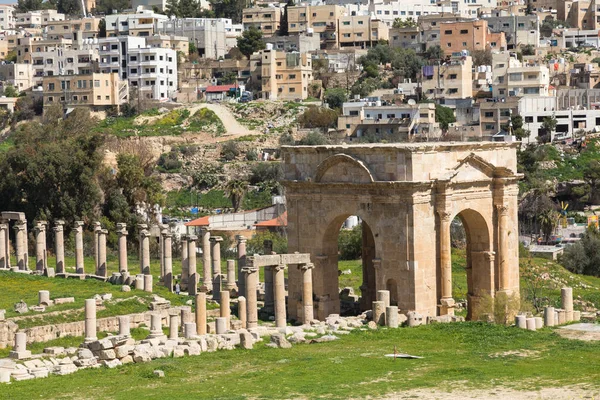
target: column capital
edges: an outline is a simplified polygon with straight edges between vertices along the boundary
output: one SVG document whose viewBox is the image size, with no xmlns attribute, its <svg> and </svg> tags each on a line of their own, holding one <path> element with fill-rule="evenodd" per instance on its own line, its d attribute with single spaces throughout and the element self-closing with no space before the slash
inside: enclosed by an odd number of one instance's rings
<svg viewBox="0 0 600 400">
<path fill-rule="evenodd" d="M 248 242 L 247 241 L 247 237 L 246 239 L 245 237 L 241 235 L 237 235 L 236 237 L 238 241 L 239 244 L 244 243 Z"/>
<path fill-rule="evenodd" d="M 500 205 L 496 205 L 497 210 L 499 214 L 499 215 L 504 216 L 508 215 L 508 206 L 507 206 L 503 204 L 498 204 Z"/>
<path fill-rule="evenodd" d="M 211 236 L 210 239 L 211 242 L 219 242 L 223 241 L 223 238 L 220 236 Z"/>
<path fill-rule="evenodd" d="M 19 222 L 15 223 L 13 229 L 16 231 L 22 231 L 26 230 L 26 225 L 25 221 L 17 221 Z"/>
<path fill-rule="evenodd" d="M 46 226 L 47 222 L 45 221 L 41 221 L 37 222 L 34 228 L 35 231 L 39 233 L 45 232 L 46 230 Z"/>
<path fill-rule="evenodd" d="M 189 235 L 187 234 L 184 234 L 180 235 L 180 241 L 183 242 L 187 242 L 188 238 Z"/>
<path fill-rule="evenodd" d="M 56 225 L 56 226 L 52 228 L 54 232 L 62 232 L 64 229 L 64 227 L 61 223 L 60 225 Z"/>
<path fill-rule="evenodd" d="M 272 266 L 272 268 L 276 271 L 280 271 L 285 270 L 286 266 L 285 264 L 278 264 L 280 265 Z"/>
<path fill-rule="evenodd" d="M 190 242 L 194 242 L 198 240 L 198 237 L 195 235 L 188 235 L 187 237 L 187 241 Z"/>
<path fill-rule="evenodd" d="M 146 224 L 138 224 L 137 226 L 139 230 L 146 230 L 148 227 L 148 225 Z"/>
<path fill-rule="evenodd" d="M 141 230 L 139 234 L 141 238 L 148 238 L 150 235 L 149 231 L 148 231 L 144 229 L 142 230 Z"/>
<path fill-rule="evenodd" d="M 441 221 L 447 222 L 450 221 L 450 218 L 452 214 L 448 211 L 444 210 L 438 210 L 437 212 L 439 216 Z"/>
<path fill-rule="evenodd" d="M 315 268 L 314 264 L 312 263 L 308 263 L 304 264 L 298 264 L 298 269 L 305 271 L 310 270 Z"/>
<path fill-rule="evenodd" d="M 93 228 L 94 232 L 98 231 L 102 229 L 101 224 L 101 223 L 97 221 L 93 223 Z"/>
<path fill-rule="evenodd" d="M 82 228 L 84 224 L 84 222 L 82 221 L 74 221 L 74 223 L 73 224 L 75 229 Z M 119 225 L 118 223 L 117 226 Z"/>
<path fill-rule="evenodd" d="M 163 234 L 164 238 L 172 238 L 173 236 L 173 234 L 169 231 L 167 231 L 167 232 Z"/>
<path fill-rule="evenodd" d="M 246 266 L 241 269 L 241 270 L 244 274 L 245 273 L 249 274 L 256 273 L 260 270 L 259 269 L 258 267 L 250 266 Z"/>
</svg>

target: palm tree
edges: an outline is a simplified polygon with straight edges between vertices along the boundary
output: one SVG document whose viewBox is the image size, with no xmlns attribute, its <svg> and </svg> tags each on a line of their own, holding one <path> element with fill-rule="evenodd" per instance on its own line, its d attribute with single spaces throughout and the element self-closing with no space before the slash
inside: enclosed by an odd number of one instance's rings
<svg viewBox="0 0 600 400">
<path fill-rule="evenodd" d="M 248 184 L 245 180 L 233 179 L 228 182 L 225 188 L 225 190 L 232 203 L 234 209 L 234 213 L 238 211 L 241 205 L 243 198 L 246 193 L 248 188 Z"/>
<path fill-rule="evenodd" d="M 541 227 L 542 232 L 544 236 L 544 240 L 547 244 L 550 237 L 553 233 L 558 224 L 558 222 L 560 215 L 556 210 L 549 209 L 538 215 L 538 217 Z"/>
</svg>

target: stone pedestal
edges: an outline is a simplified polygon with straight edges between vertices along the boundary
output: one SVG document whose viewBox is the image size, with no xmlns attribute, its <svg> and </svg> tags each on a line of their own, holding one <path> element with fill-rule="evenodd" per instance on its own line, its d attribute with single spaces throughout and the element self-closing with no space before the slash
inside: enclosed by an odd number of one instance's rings
<svg viewBox="0 0 600 400">
<path fill-rule="evenodd" d="M 246 330 L 247 326 L 247 309 L 246 298 L 242 296 L 238 298 L 238 317 L 241 323 L 241 328 Z"/>
<path fill-rule="evenodd" d="M 302 308 L 303 306 L 302 320 L 303 324 L 310 324 L 314 317 L 313 294 L 312 271 L 315 265 L 311 264 L 305 264 L 298 266 L 302 273 L 302 281 L 303 285 L 302 296 Z"/>
<path fill-rule="evenodd" d="M 60 221 L 56 221 L 55 226 L 53 230 L 55 233 L 55 244 L 56 266 L 56 273 L 61 274 L 65 273 L 65 267 L 64 244 L 64 221 L 58 220 Z"/>
<path fill-rule="evenodd" d="M 127 239 L 128 234 L 125 223 L 117 223 L 118 245 L 118 254 L 119 268 L 119 272 L 123 273 L 124 272 L 128 272 L 128 268 Z"/>
<path fill-rule="evenodd" d="M 555 326 L 555 322 L 554 317 L 555 311 L 554 307 L 545 307 L 544 312 L 544 325 L 549 327 L 554 326 Z"/>
<path fill-rule="evenodd" d="M 227 329 L 227 318 L 222 317 L 218 317 L 215 319 L 216 325 L 216 334 L 222 334 L 226 333 Z"/>
<path fill-rule="evenodd" d="M 383 301 L 374 301 L 372 304 L 372 315 L 373 321 L 377 324 L 381 326 L 385 326 L 385 305 Z"/>
<path fill-rule="evenodd" d="M 246 238 L 240 235 L 237 236 L 238 243 L 237 247 L 238 253 L 238 284 L 237 282 L 238 290 L 238 296 L 246 296 L 245 287 L 245 279 L 244 275 L 241 271 L 245 265 L 246 257 Z"/>
<path fill-rule="evenodd" d="M 558 325 L 562 325 L 568 322 L 566 317 L 567 317 L 566 311 L 563 309 L 559 309 L 561 310 L 557 310 L 558 314 Z"/>
<path fill-rule="evenodd" d="M 51 304 L 50 297 L 50 292 L 46 290 L 40 290 L 38 293 L 38 305 L 43 306 L 48 306 Z"/>
<path fill-rule="evenodd" d="M 195 318 L 197 329 L 197 335 L 205 335 L 207 332 L 207 323 L 206 300 L 206 293 L 202 292 L 196 294 L 195 301 L 196 303 Z"/>
<path fill-rule="evenodd" d="M 163 279 L 165 287 L 170 291 L 173 292 L 173 277 L 172 254 L 172 234 L 168 232 L 163 235 L 163 263 L 164 275 Z"/>
<path fill-rule="evenodd" d="M 215 301 L 219 302 L 220 300 L 220 293 L 222 289 L 222 275 L 218 275 L 212 278 L 212 299 Z"/>
<path fill-rule="evenodd" d="M 135 280 L 135 289 L 138 290 L 144 290 L 144 276 L 140 274 L 141 275 L 136 275 Z"/>
<path fill-rule="evenodd" d="M 515 323 L 517 327 L 522 329 L 526 329 L 527 327 L 526 321 L 527 319 L 525 315 L 519 315 L 515 316 Z"/>
<path fill-rule="evenodd" d="M 221 261 L 220 244 L 223 240 L 222 237 L 217 236 L 215 237 L 210 237 L 211 247 L 212 269 L 212 274 L 213 278 L 217 277 L 217 276 L 221 275 Z M 215 291 L 214 287 L 212 291 Z"/>
<path fill-rule="evenodd" d="M 77 274 L 85 274 L 84 259 L 83 229 L 84 221 L 75 221 L 74 224 L 75 249 L 75 265 Z"/>
<path fill-rule="evenodd" d="M 386 308 L 390 306 L 390 292 L 387 290 L 381 290 L 377 291 L 377 301 L 383 301 Z"/>
<path fill-rule="evenodd" d="M 47 262 L 46 235 L 46 229 L 47 221 L 37 221 L 34 229 L 36 241 L 36 271 L 44 272 L 48 267 Z"/>
<path fill-rule="evenodd" d="M 199 277 L 197 272 L 196 257 L 197 254 L 196 249 L 196 244 L 197 236 L 193 235 L 188 235 L 188 268 L 189 272 L 188 283 L 188 294 L 194 296 L 198 291 L 198 287 Z"/>
<path fill-rule="evenodd" d="M 540 329 L 543 328 L 544 324 L 543 323 L 543 319 L 540 317 L 536 317 L 534 318 L 535 322 L 536 329 Z"/>
<path fill-rule="evenodd" d="M 106 240 L 108 232 L 106 229 L 101 229 L 98 233 L 97 238 L 98 236 L 98 269 L 95 275 L 106 277 L 108 276 L 107 257 Z"/>
<path fill-rule="evenodd" d="M 182 291 L 187 291 L 188 287 L 189 276 L 188 257 L 188 246 L 187 235 L 182 235 L 180 241 L 181 239 L 181 249 L 182 269 L 180 285 Z"/>
<path fill-rule="evenodd" d="M 579 322 L 581 318 L 581 311 L 573 311 L 573 321 Z"/>
<path fill-rule="evenodd" d="M 96 299 L 85 299 L 85 342 L 88 343 L 97 340 L 96 325 Z"/>
<path fill-rule="evenodd" d="M 236 269 L 235 264 L 235 260 L 227 260 L 227 276 L 225 285 L 225 289 L 229 291 L 234 290 L 236 287 L 235 270 Z"/>
<path fill-rule="evenodd" d="M 151 314 L 151 321 L 150 332 L 147 339 L 162 338 L 165 336 L 162 330 L 162 322 L 161 315 L 157 313 L 158 314 Z"/>
<path fill-rule="evenodd" d="M 244 275 L 246 280 L 247 320 L 247 329 L 255 328 L 258 326 L 257 294 L 258 274 L 258 268 L 253 266 L 247 259 L 247 263 L 243 270 Z"/>
<path fill-rule="evenodd" d="M 229 329 L 230 323 L 230 295 L 229 291 L 221 291 L 220 294 L 220 317 L 226 318 L 227 329 Z"/>
<path fill-rule="evenodd" d="M 573 293 L 572 288 L 566 287 L 561 289 L 561 305 L 562 309 L 564 309 L 566 314 L 565 317 L 566 318 L 565 322 L 569 322 L 573 321 Z"/>
<path fill-rule="evenodd" d="M 31 352 L 26 349 L 27 336 L 25 332 L 17 332 L 15 335 L 15 343 L 13 349 L 9 354 L 9 357 L 15 359 L 25 359 L 31 357 Z"/>
<path fill-rule="evenodd" d="M 526 321 L 526 326 L 527 330 L 534 331 L 536 331 L 536 325 L 535 318 L 527 318 Z"/>
<path fill-rule="evenodd" d="M 188 322 L 184 324 L 184 337 L 187 339 L 189 339 L 195 336 L 196 336 L 196 330 L 197 332 L 196 325 L 194 322 Z"/>
<path fill-rule="evenodd" d="M 203 284 L 207 291 L 213 290 L 212 285 L 212 275 L 211 268 L 212 270 L 211 255 L 211 245 L 210 240 L 211 234 L 208 229 L 202 229 L 201 235 L 202 239 L 202 251 L 203 279 Z"/>
<path fill-rule="evenodd" d="M 195 318 L 192 314 L 192 307 L 190 306 L 184 306 L 180 307 L 180 322 L 182 326 L 187 322 L 195 322 Z"/>
<path fill-rule="evenodd" d="M 120 316 L 118 317 L 119 325 L 119 335 L 122 336 L 130 336 L 130 320 L 129 316 Z"/>
<path fill-rule="evenodd" d="M 286 313 L 285 290 L 285 284 L 284 277 L 285 265 L 279 265 L 273 268 L 274 274 L 274 299 L 275 317 L 276 327 L 280 328 L 286 326 L 287 317 Z"/>
<path fill-rule="evenodd" d="M 152 275 L 144 275 L 143 278 L 143 290 L 146 292 L 152 293 L 153 291 L 153 279 Z"/>
<path fill-rule="evenodd" d="M 178 325 L 179 319 L 177 315 L 173 314 L 169 316 L 170 320 L 169 321 L 169 339 L 176 340 L 178 337 Z"/>
<path fill-rule="evenodd" d="M 140 273 L 146 275 L 150 275 L 150 256 L 149 243 L 149 239 L 150 233 L 145 229 L 141 229 L 139 238 L 140 248 Z"/>
<path fill-rule="evenodd" d="M 389 306 L 387 307 L 386 308 L 386 326 L 390 328 L 398 328 L 399 324 L 398 311 L 398 307 L 396 306 Z"/>
</svg>

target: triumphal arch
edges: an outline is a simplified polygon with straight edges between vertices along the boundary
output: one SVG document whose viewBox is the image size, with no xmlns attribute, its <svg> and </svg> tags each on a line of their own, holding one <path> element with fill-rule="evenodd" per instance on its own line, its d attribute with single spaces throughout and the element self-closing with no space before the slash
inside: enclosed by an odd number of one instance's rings
<svg viewBox="0 0 600 400">
<path fill-rule="evenodd" d="M 340 310 L 338 279 L 338 235 L 341 226 L 349 216 L 356 215 L 362 220 L 362 261 L 363 266 L 361 308 L 369 310 L 378 290 L 390 290 L 391 304 L 396 304 L 403 312 L 414 311 L 430 316 L 452 314 L 454 305 L 452 275 L 450 230 L 452 221 L 457 217 L 462 221 L 467 237 L 467 277 L 469 313 L 474 309 L 483 296 L 495 296 L 498 292 L 519 293 L 517 196 L 519 175 L 517 171 L 516 143 L 439 143 L 422 143 L 306 146 L 283 146 L 282 152 L 288 214 L 288 232 L 289 250 L 310 254 L 315 266 L 313 273 L 315 314 L 321 319 Z M 301 318 L 302 310 L 302 279 L 300 271 L 289 269 L 288 308 L 291 317 Z"/>
</svg>

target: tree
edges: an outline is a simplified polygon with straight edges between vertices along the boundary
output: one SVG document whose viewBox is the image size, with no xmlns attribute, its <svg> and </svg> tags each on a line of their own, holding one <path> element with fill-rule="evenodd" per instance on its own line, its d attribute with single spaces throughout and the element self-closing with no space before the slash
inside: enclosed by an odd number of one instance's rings
<svg viewBox="0 0 600 400">
<path fill-rule="evenodd" d="M 410 17 L 406 19 L 396 18 L 393 23 L 393 28 L 408 28 L 417 27 L 417 22 L 411 17 Z"/>
<path fill-rule="evenodd" d="M 552 133 L 556 130 L 557 121 L 554 115 L 544 118 L 541 128 L 542 134 L 538 138 L 539 142 L 545 143 L 550 142 L 552 137 Z"/>
<path fill-rule="evenodd" d="M 17 55 L 16 50 L 12 50 L 8 52 L 4 60 L 7 62 L 11 62 L 16 63 L 17 61 Z"/>
<path fill-rule="evenodd" d="M 252 54 L 257 51 L 264 49 L 266 47 L 265 43 L 262 39 L 263 36 L 261 31 L 252 25 L 249 29 L 243 32 L 242 36 L 237 38 L 237 46 L 241 53 L 245 55 L 249 59 Z"/>
<path fill-rule="evenodd" d="M 546 19 L 539 25 L 539 30 L 542 37 L 552 37 L 552 31 L 556 28 L 569 28 L 570 26 L 566 21 L 562 21 L 553 19 Z"/>
<path fill-rule="evenodd" d="M 589 187 L 589 203 L 593 204 L 597 204 L 600 197 L 600 161 L 596 159 L 592 159 L 589 163 L 585 168 L 583 172 L 583 176 L 584 180 Z"/>
<path fill-rule="evenodd" d="M 600 253 L 598 250 L 600 247 L 600 232 L 594 227 L 590 227 L 579 241 L 571 245 L 566 247 L 560 261 L 565 268 L 574 273 L 589 275 L 600 276 Z"/>
<path fill-rule="evenodd" d="M 238 179 L 233 179 L 228 182 L 225 188 L 225 190 L 232 203 L 234 209 L 234 213 L 238 211 L 242 202 L 243 198 L 246 193 L 248 189 L 248 184 L 246 181 Z"/>
<path fill-rule="evenodd" d="M 535 46 L 531 44 L 529 44 L 522 47 L 522 54 L 525 56 L 534 56 L 535 54 Z"/>
<path fill-rule="evenodd" d="M 98 27 L 98 37 L 101 38 L 106 38 L 107 36 L 106 22 L 105 19 L 101 19 L 99 22 Z"/>
<path fill-rule="evenodd" d="M 456 122 L 456 118 L 452 109 L 448 107 L 443 106 L 436 104 L 435 109 L 435 120 L 440 123 L 441 129 L 445 131 L 448 129 L 450 123 Z"/>
<path fill-rule="evenodd" d="M 42 9 L 43 0 L 18 0 L 16 8 L 16 11 L 20 13 L 24 13 L 30 11 L 38 10 Z"/>
<path fill-rule="evenodd" d="M 189 55 L 196 54 L 198 54 L 198 50 L 197 47 L 193 41 L 190 41 L 189 44 Z"/>
<path fill-rule="evenodd" d="M 110 15 L 114 12 L 121 12 L 129 7 L 129 0 L 97 0 L 94 10 L 95 13 L 98 14 Z"/>
<path fill-rule="evenodd" d="M 19 96 L 19 92 L 18 91 L 15 87 L 11 85 L 8 85 L 4 87 L 4 90 L 3 95 L 7 97 L 17 97 Z"/>
<path fill-rule="evenodd" d="M 340 230 L 338 237 L 338 242 L 339 260 L 355 260 L 361 258 L 362 250 L 362 226 L 360 224 L 349 230 L 345 229 Z"/>
<path fill-rule="evenodd" d="M 58 12 L 63 13 L 67 15 L 74 15 L 81 14 L 81 2 L 78 0 L 57 0 L 57 8 Z"/>
<path fill-rule="evenodd" d="M 472 53 L 472 57 L 474 66 L 488 65 L 492 65 L 492 54 L 490 49 L 485 49 L 487 50 L 476 50 Z"/>
<path fill-rule="evenodd" d="M 345 89 L 340 88 L 334 88 L 330 89 L 326 89 L 324 99 L 331 109 L 337 109 L 341 110 L 343 103 L 348 100 L 347 94 Z"/>
<path fill-rule="evenodd" d="M 279 36 L 288 36 L 289 33 L 288 28 L 288 7 L 292 7 L 295 6 L 294 0 L 287 0 L 287 2 L 284 8 L 281 19 L 280 24 Z"/>
<path fill-rule="evenodd" d="M 443 58 L 444 56 L 444 52 L 440 45 L 435 45 L 428 48 L 427 49 L 424 54 L 426 59 L 433 60 L 439 60 Z"/>
<path fill-rule="evenodd" d="M 338 115 L 337 111 L 321 107 L 311 106 L 302 114 L 298 118 L 298 124 L 304 128 L 320 128 L 326 133 L 329 128 L 335 128 L 337 124 Z"/>
<path fill-rule="evenodd" d="M 538 219 L 540 223 L 540 227 L 544 238 L 544 242 L 548 244 L 550 237 L 554 232 L 558 224 L 558 220 L 560 216 L 558 212 L 552 209 L 549 209 L 538 215 Z"/>
<path fill-rule="evenodd" d="M 211 4 L 211 8 L 214 13 L 214 17 L 219 18 L 231 18 L 233 23 L 242 23 L 242 18 L 243 10 L 247 5 L 246 0 L 209 0 Z"/>
<path fill-rule="evenodd" d="M 221 150 L 221 157 L 228 161 L 234 160 L 240 153 L 239 146 L 237 142 L 233 141 L 228 141 L 223 144 Z"/>
<path fill-rule="evenodd" d="M 178 7 L 178 16 L 181 18 L 191 18 L 195 16 L 199 7 L 198 1 L 194 0 L 179 0 Z"/>
</svg>

